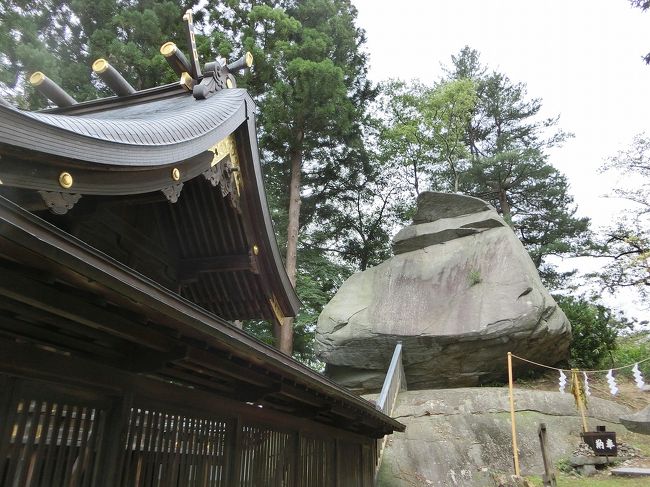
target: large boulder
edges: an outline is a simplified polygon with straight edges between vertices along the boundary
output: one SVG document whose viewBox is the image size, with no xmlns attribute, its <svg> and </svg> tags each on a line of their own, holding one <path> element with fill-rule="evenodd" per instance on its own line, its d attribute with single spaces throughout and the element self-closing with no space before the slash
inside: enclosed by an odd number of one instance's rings
<svg viewBox="0 0 650 487">
<path fill-rule="evenodd" d="M 438 387 L 471 386 L 504 378 L 506 368 L 506 355 L 509 351 L 529 359 L 551 365 L 567 359 L 571 325 L 541 282 L 533 262 L 511 229 L 490 205 L 479 199 L 460 195 L 427 192 L 420 195 L 414 224 L 403 229 L 395 236 L 393 244 L 395 256 L 377 266 L 351 276 L 321 313 L 316 330 L 316 348 L 318 356 L 327 364 L 326 371 L 334 380 L 353 389 L 371 391 L 380 388 L 396 343 L 403 342 L 403 361 L 409 390 Z M 522 362 L 516 361 L 516 366 L 525 367 Z"/>
</svg>

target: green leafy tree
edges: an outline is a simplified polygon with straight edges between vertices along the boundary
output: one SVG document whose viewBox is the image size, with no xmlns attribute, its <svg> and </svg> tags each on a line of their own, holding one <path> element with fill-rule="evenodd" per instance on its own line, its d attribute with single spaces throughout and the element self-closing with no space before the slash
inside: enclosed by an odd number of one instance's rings
<svg viewBox="0 0 650 487">
<path fill-rule="evenodd" d="M 183 13 L 191 4 L 170 0 L 159 2 L 144 0 L 132 2 L 118 2 L 114 0 L 38 0 L 34 1 L 12 0 L 0 0 L 0 66 L 0 89 L 21 105 L 30 108 L 42 108 L 46 102 L 25 82 L 34 71 L 42 71 L 78 100 L 82 101 L 109 94 L 101 82 L 91 76 L 91 63 L 102 56 L 116 67 L 137 90 L 173 81 L 176 77 L 159 52 L 160 45 L 169 40 L 184 45 Z M 197 18 L 200 24 L 201 15 L 200 11 Z"/>
<path fill-rule="evenodd" d="M 437 184 L 455 192 L 459 190 L 461 175 L 466 169 L 469 153 L 465 140 L 466 128 L 474 111 L 477 100 L 475 86 L 471 79 L 459 79 L 437 83 L 430 88 L 416 82 L 410 85 L 400 81 L 391 81 L 385 85 L 381 108 L 385 125 L 381 135 L 381 146 L 382 158 L 399 161 L 401 166 L 408 170 L 406 180 L 412 184 L 415 194 L 419 194 L 420 188 L 424 182 L 425 187 Z M 431 179 L 435 175 L 436 183 Z"/>
<path fill-rule="evenodd" d="M 617 337 L 623 332 L 632 328 L 633 323 L 624 316 L 597 302 L 583 297 L 559 296 L 553 296 L 571 323 L 572 329 L 572 340 L 570 350 L 570 357 L 571 366 L 583 369 L 591 369 L 596 368 L 611 356 L 617 345 Z"/>
</svg>

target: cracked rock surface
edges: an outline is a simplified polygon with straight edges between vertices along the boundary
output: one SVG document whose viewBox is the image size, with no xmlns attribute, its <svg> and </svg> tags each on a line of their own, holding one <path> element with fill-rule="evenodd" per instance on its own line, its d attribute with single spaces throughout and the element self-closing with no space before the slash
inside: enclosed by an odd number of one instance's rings
<svg viewBox="0 0 650 487">
<path fill-rule="evenodd" d="M 316 330 L 316 352 L 326 364 L 326 373 L 342 385 L 361 391 L 380 390 L 395 344 L 402 340 L 404 368 L 409 389 L 473 386 L 504 378 L 506 371 L 506 355 L 508 351 L 537 362 L 552 365 L 567 359 L 571 332 L 569 322 L 542 284 L 536 269 L 527 252 L 511 229 L 490 205 L 480 199 L 453 194 L 427 192 L 420 194 L 414 224 L 404 228 L 395 237 L 393 243 L 395 256 L 377 266 L 351 276 L 321 313 Z M 518 362 L 516 366 L 524 368 L 525 364 Z"/>
<path fill-rule="evenodd" d="M 406 432 L 389 435 L 383 456 L 377 485 L 395 487 L 430 486 L 460 486 L 465 487 L 494 486 L 491 473 L 513 471 L 508 388 L 483 387 L 401 392 L 393 416 L 406 425 Z M 544 422 L 547 427 L 547 449 L 552 464 L 563 458 L 568 458 L 580 442 L 581 420 L 572 395 L 567 393 L 515 389 L 516 425 L 522 475 L 540 475 L 544 471 L 538 436 L 538 425 Z M 618 418 L 631 410 L 614 402 L 591 397 L 587 412 L 590 431 L 598 425 L 605 425 L 608 431 L 626 432 Z"/>
</svg>

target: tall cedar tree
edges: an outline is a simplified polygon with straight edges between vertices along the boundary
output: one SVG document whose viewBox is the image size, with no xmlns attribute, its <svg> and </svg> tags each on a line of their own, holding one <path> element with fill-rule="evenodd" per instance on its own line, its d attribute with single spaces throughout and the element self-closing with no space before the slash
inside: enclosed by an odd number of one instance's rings
<svg viewBox="0 0 650 487">
<path fill-rule="evenodd" d="M 13 94 L 14 101 L 25 108 L 41 108 L 47 103 L 24 82 L 34 71 L 42 71 L 79 101 L 83 101 L 110 94 L 99 80 L 91 76 L 91 65 L 95 59 L 103 57 L 116 67 L 137 90 L 173 81 L 177 78 L 159 53 L 160 45 L 169 40 L 184 44 L 183 12 L 193 3 L 170 0 L 159 2 L 148 0 L 121 2 L 114 0 L 0 0 L 0 73 L 0 89 L 6 95 Z M 200 11 L 196 22 L 202 21 Z"/>
<path fill-rule="evenodd" d="M 230 0 L 223 2 L 209 3 L 210 9 L 219 17 L 221 26 L 213 34 L 214 42 L 222 46 L 222 53 L 231 57 L 241 55 L 240 51 L 225 52 L 236 45 L 253 52 L 257 65 L 244 82 L 259 102 L 261 143 L 268 174 L 282 182 L 270 183 L 268 189 L 279 191 L 271 198 L 286 209 L 286 270 L 293 285 L 297 283 L 299 233 L 314 215 L 314 210 L 327 194 L 332 194 L 327 179 L 336 180 L 343 169 L 356 165 L 363 150 L 360 126 L 364 117 L 365 104 L 373 92 L 366 78 L 366 58 L 360 48 L 364 42 L 364 32 L 355 26 L 356 10 L 348 0 L 322 0 L 243 2 Z M 281 326 L 275 326 L 276 344 L 281 351 L 291 355 L 293 344 L 293 318 L 286 318 Z"/>
</svg>

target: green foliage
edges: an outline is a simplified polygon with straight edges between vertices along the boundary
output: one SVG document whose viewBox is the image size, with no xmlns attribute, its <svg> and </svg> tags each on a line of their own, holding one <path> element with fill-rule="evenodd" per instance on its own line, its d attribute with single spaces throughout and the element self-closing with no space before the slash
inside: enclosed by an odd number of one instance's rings
<svg viewBox="0 0 650 487">
<path fill-rule="evenodd" d="M 295 322 L 295 354 L 306 356 L 310 346 L 316 317 L 333 292 L 327 274 L 350 262 L 365 266 L 375 262 L 378 255 L 386 256 L 388 237 L 381 226 L 385 213 L 380 211 L 379 216 L 363 211 L 384 194 L 374 179 L 375 174 L 368 166 L 368 155 L 362 139 L 363 128 L 367 121 L 366 108 L 375 93 L 366 77 L 366 56 L 360 48 L 364 41 L 364 33 L 355 26 L 356 10 L 348 0 L 311 0 L 291 2 L 269 0 L 262 2 L 208 2 L 208 7 L 217 23 L 211 35 L 212 40 L 233 51 L 223 53 L 234 59 L 248 49 L 255 57 L 255 67 L 241 82 L 256 98 L 259 108 L 259 131 L 268 193 L 279 242 L 287 242 L 287 235 L 292 237 L 287 248 L 295 241 L 287 229 L 292 223 L 299 227 L 296 288 L 306 307 Z M 288 188 L 292 178 L 300 185 L 300 203 L 291 211 Z M 355 200 L 359 210 L 353 215 Z M 356 191 L 364 183 L 363 191 Z"/>
<path fill-rule="evenodd" d="M 469 155 L 464 139 L 466 128 L 476 104 L 476 89 L 473 81 L 468 79 L 460 79 L 439 82 L 430 88 L 415 82 L 409 85 L 401 81 L 393 80 L 384 85 L 380 108 L 383 112 L 384 126 L 380 136 L 379 148 L 383 158 L 398 161 L 408 172 L 406 179 L 417 195 L 421 188 L 432 185 L 431 178 L 434 174 L 441 179 L 437 183 L 445 186 L 449 191 L 458 191 L 460 176 L 466 165 L 465 160 Z"/>
<path fill-rule="evenodd" d="M 633 323 L 621 314 L 615 312 L 594 300 L 589 300 L 583 297 L 559 296 L 553 296 L 571 323 L 572 329 L 572 340 L 570 350 L 570 362 L 572 367 L 583 369 L 595 369 L 612 357 L 612 353 L 617 347 L 617 337 L 624 331 L 632 328 Z"/>
<path fill-rule="evenodd" d="M 116 67 L 133 86 L 140 89 L 172 81 L 177 78 L 159 53 L 160 45 L 169 40 L 184 45 L 184 31 L 182 17 L 186 4 L 175 1 L 154 2 L 146 0 L 131 2 L 72 0 L 46 1 L 0 0 L 0 7 L 0 69 L 0 90 L 22 106 L 30 108 L 44 107 L 46 101 L 25 83 L 31 73 L 41 70 L 79 101 L 92 99 L 109 93 L 98 79 L 91 76 L 91 63 L 102 56 Z"/>
<path fill-rule="evenodd" d="M 472 286 L 476 285 L 482 282 L 481 274 L 479 270 L 475 269 L 471 271 L 470 272 L 468 278 L 471 287 Z"/>
<path fill-rule="evenodd" d="M 631 364 L 637 363 L 650 358 L 650 332 L 646 331 L 639 331 L 618 338 L 616 347 L 607 358 L 601 361 L 599 367 L 604 368 L 625 366 Z M 646 379 L 646 381 L 650 380 L 650 361 L 639 364 L 639 368 Z"/>
<path fill-rule="evenodd" d="M 575 471 L 568 458 L 560 458 L 560 459 L 556 461 L 555 466 L 556 469 L 561 472 L 566 473 L 571 473 Z"/>
<path fill-rule="evenodd" d="M 458 55 L 452 57 L 453 66 L 447 69 L 449 80 L 461 80 L 469 76 L 476 88 L 477 101 L 465 134 L 465 142 L 471 155 L 470 163 L 461 179 L 460 189 L 467 193 L 490 201 L 514 229 L 531 255 L 546 285 L 552 288 L 560 288 L 568 274 L 560 275 L 546 258 L 553 255 L 564 256 L 580 253 L 588 243 L 588 219 L 575 217 L 576 209 L 569 192 L 566 178 L 548 162 L 547 150 L 563 142 L 571 134 L 555 129 L 557 119 L 540 120 L 541 100 L 528 98 L 525 84 L 512 82 L 504 73 L 490 72 L 481 65 L 478 52 L 466 46 Z"/>
</svg>

